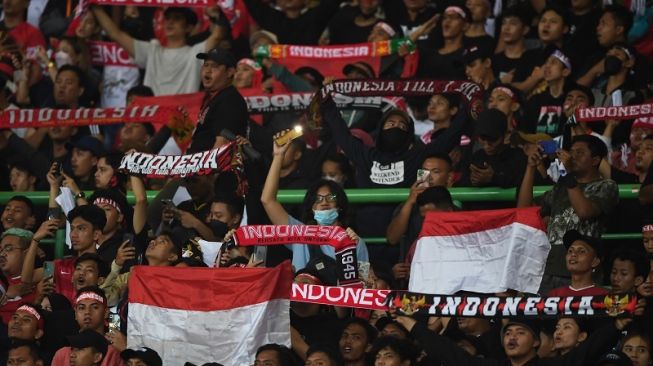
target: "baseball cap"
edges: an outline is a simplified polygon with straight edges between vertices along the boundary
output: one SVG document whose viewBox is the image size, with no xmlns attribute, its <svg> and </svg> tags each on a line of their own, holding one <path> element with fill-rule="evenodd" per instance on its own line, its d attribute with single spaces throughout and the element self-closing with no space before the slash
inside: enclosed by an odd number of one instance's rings
<svg viewBox="0 0 653 366">
<path fill-rule="evenodd" d="M 470 47 L 466 48 L 463 54 L 463 61 L 466 65 L 471 63 L 477 59 L 481 59 L 490 58 L 493 52 L 486 47 L 480 44 L 477 45 L 474 45 Z"/>
<path fill-rule="evenodd" d="M 104 355 L 106 355 L 108 348 L 108 342 L 104 336 L 92 330 L 84 330 L 77 334 L 71 336 L 67 336 L 68 341 L 71 347 L 78 348 L 82 348 L 93 347 Z"/>
<path fill-rule="evenodd" d="M 606 354 L 601 357 L 596 365 L 599 366 L 609 365 L 616 366 L 632 366 L 633 364 L 629 357 L 624 353 L 620 351 L 616 350 L 612 350 L 612 351 Z"/>
<path fill-rule="evenodd" d="M 537 319 L 532 319 L 521 317 L 512 317 L 508 321 L 503 327 L 501 331 L 501 336 L 503 337 L 506 331 L 510 326 L 515 325 L 522 326 L 526 328 L 531 331 L 536 339 L 540 340 L 540 326 Z"/>
<path fill-rule="evenodd" d="M 197 15 L 192 9 L 183 7 L 168 7 L 164 12 L 164 17 L 168 16 L 172 13 L 176 13 L 180 14 L 184 16 L 188 25 L 195 25 L 198 23 L 198 19 Z"/>
<path fill-rule="evenodd" d="M 237 62 L 235 57 L 230 51 L 220 48 L 215 48 L 205 53 L 200 53 L 196 55 L 196 58 L 203 60 L 210 60 L 228 67 L 236 67 Z"/>
<path fill-rule="evenodd" d="M 158 353 L 152 349 L 147 347 L 141 347 L 137 348 L 126 349 L 120 353 L 120 356 L 123 360 L 127 361 L 131 359 L 138 359 L 145 363 L 148 366 L 162 366 L 162 360 Z"/>
<path fill-rule="evenodd" d="M 368 64 L 364 62 L 358 61 L 360 62 L 351 63 L 344 66 L 342 70 L 343 74 L 346 75 L 354 71 L 357 71 L 362 74 L 368 78 L 375 78 L 375 73 L 372 67 Z"/>
<path fill-rule="evenodd" d="M 563 245 L 568 249 L 575 241 L 579 240 L 588 244 L 595 252 L 597 257 L 601 258 L 603 253 L 603 244 L 601 239 L 581 234 L 578 230 L 573 229 L 566 232 L 563 237 Z"/>
<path fill-rule="evenodd" d="M 264 37 L 269 39 L 273 44 L 278 44 L 278 37 L 273 33 L 269 31 L 265 30 L 261 30 L 254 32 L 250 37 L 249 42 L 251 47 L 253 47 L 259 39 Z"/>
<path fill-rule="evenodd" d="M 479 116 L 476 126 L 475 132 L 477 136 L 486 136 L 494 140 L 504 136 L 507 130 L 507 116 L 502 112 L 496 109 L 485 109 Z"/>
<path fill-rule="evenodd" d="M 80 150 L 89 151 L 95 156 L 98 157 L 106 153 L 102 143 L 96 138 L 92 136 L 88 135 L 83 137 L 73 142 L 69 142 L 64 145 L 70 152 L 74 147 Z"/>
</svg>

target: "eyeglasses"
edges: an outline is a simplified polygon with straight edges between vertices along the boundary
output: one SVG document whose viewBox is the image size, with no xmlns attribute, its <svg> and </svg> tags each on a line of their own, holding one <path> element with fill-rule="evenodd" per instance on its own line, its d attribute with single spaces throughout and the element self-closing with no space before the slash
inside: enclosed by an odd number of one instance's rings
<svg viewBox="0 0 653 366">
<path fill-rule="evenodd" d="M 337 198 L 337 195 L 335 194 L 321 195 L 317 194 L 316 196 L 315 203 L 320 203 L 325 201 L 331 203 L 336 202 Z"/>
<path fill-rule="evenodd" d="M 11 245 L 7 245 L 1 248 L 0 249 L 0 254 L 7 252 L 6 253 L 13 251 L 14 249 L 18 249 L 18 248 Z"/>
</svg>

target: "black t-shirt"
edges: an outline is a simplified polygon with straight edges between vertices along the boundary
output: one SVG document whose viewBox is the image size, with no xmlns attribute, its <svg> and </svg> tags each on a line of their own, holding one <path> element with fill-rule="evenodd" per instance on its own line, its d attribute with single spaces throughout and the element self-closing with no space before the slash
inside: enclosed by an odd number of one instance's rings
<svg viewBox="0 0 653 366">
<path fill-rule="evenodd" d="M 214 146 L 215 140 L 223 129 L 229 129 L 233 134 L 245 136 L 248 117 L 247 104 L 236 88 L 232 86 L 228 86 L 217 94 L 209 103 L 208 110 L 203 120 L 198 122 L 195 132 L 193 133 L 191 145 L 188 149 L 188 153 L 194 153 L 209 150 Z"/>
<path fill-rule="evenodd" d="M 564 99 L 564 93 L 557 97 L 552 96 L 547 89 L 543 92 L 532 97 L 527 104 L 525 123 L 528 132 L 539 132 L 548 134 L 553 137 L 558 136 L 562 134 L 565 122 L 562 106 Z"/>
<path fill-rule="evenodd" d="M 315 344 L 325 344 L 337 349 L 339 339 L 342 326 L 342 323 L 334 313 L 330 312 L 321 313 L 315 316 L 303 317 L 297 315 L 291 309 L 290 314 L 290 320 L 291 326 L 295 328 L 302 336 L 304 340 L 309 346 Z"/>
<path fill-rule="evenodd" d="M 368 37 L 376 22 L 363 28 L 355 24 L 355 19 L 360 13 L 359 7 L 348 6 L 341 9 L 330 21 L 328 27 L 330 44 L 350 44 L 367 42 Z"/>
<path fill-rule="evenodd" d="M 393 25 L 399 27 L 404 35 L 408 35 L 414 30 L 425 22 L 432 18 L 436 13 L 441 13 L 445 6 L 444 2 L 438 2 L 438 6 L 427 6 L 418 14 L 414 20 L 411 20 L 403 1 L 384 1 L 382 4 L 388 23 Z M 417 46 L 434 46 L 433 40 L 434 32 L 431 32 L 431 34 L 420 37 L 417 42 Z"/>
<path fill-rule="evenodd" d="M 530 51 L 526 51 L 518 58 L 509 58 L 503 53 L 499 53 L 492 56 L 492 66 L 495 76 L 500 79 L 504 75 L 514 70 L 512 82 L 520 82 L 526 80 L 532 73 L 534 66 L 534 53 Z"/>
<path fill-rule="evenodd" d="M 463 58 L 462 58 L 464 50 L 463 48 L 447 54 L 440 54 L 437 50 L 425 48 L 420 50 L 420 58 L 417 72 L 417 76 L 425 78 L 430 78 L 448 80 L 462 80 L 466 79 Z"/>
</svg>

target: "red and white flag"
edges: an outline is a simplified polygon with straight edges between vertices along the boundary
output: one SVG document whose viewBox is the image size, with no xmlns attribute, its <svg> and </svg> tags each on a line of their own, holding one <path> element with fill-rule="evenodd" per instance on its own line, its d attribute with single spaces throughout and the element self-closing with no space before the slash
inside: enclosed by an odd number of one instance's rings
<svg viewBox="0 0 653 366">
<path fill-rule="evenodd" d="M 163 366 L 177 366 L 189 362 L 200 364 L 208 362 L 217 362 L 227 365 L 251 365 L 257 348 L 268 343 L 276 343 L 290 346 L 289 298 L 292 281 L 291 263 L 285 262 L 275 268 L 252 268 L 247 270 L 230 268 L 219 269 L 207 268 L 181 268 L 138 266 L 132 270 L 129 285 L 128 347 L 147 346 L 157 351 L 163 360 Z"/>
<path fill-rule="evenodd" d="M 539 214 L 539 207 L 529 208 L 457 212 L 433 212 L 427 214 L 416 247 L 411 267 L 409 291 L 430 294 L 452 294 L 461 290 L 485 293 L 501 292 L 510 289 L 530 293 L 537 293 L 540 285 L 550 247 L 543 222 Z"/>
</svg>

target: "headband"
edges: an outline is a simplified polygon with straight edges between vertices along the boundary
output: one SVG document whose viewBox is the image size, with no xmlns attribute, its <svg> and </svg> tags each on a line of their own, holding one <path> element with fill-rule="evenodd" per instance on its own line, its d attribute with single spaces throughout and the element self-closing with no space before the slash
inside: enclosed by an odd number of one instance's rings
<svg viewBox="0 0 653 366">
<path fill-rule="evenodd" d="M 115 208 L 118 212 L 118 213 L 122 213 L 120 208 L 116 201 L 113 200 L 109 198 L 103 197 L 99 197 L 94 200 L 93 204 L 97 206 L 100 205 L 109 205 Z"/>
<path fill-rule="evenodd" d="M 247 58 L 244 58 L 238 61 L 238 65 L 243 64 L 244 64 L 256 70 L 261 70 L 261 65 L 259 64 L 255 61 L 251 59 Z"/>
<path fill-rule="evenodd" d="M 572 69 L 571 63 L 569 57 L 568 57 L 563 53 L 559 50 L 555 50 L 551 55 L 553 57 L 557 59 L 561 62 L 562 62 L 564 66 L 570 70 Z"/>
<path fill-rule="evenodd" d="M 513 101 L 516 101 L 516 97 L 515 94 L 510 88 L 502 86 L 500 86 L 495 88 L 492 90 L 497 90 L 503 92 L 503 93 L 508 95 Z"/>
<path fill-rule="evenodd" d="M 457 14 L 466 20 L 467 18 L 467 16 L 465 12 L 461 7 L 455 6 L 450 6 L 445 9 L 445 13 L 452 12 Z"/>
<path fill-rule="evenodd" d="M 29 313 L 31 315 L 37 320 L 39 330 L 44 328 L 44 321 L 41 316 L 36 309 L 29 305 L 23 305 L 17 309 L 16 312 L 22 311 L 23 312 Z"/>
<path fill-rule="evenodd" d="M 642 232 L 653 232 L 653 224 L 647 224 L 642 227 Z"/>
<path fill-rule="evenodd" d="M 79 294 L 76 299 L 75 304 L 77 304 L 81 301 L 86 300 L 93 300 L 98 302 L 104 305 L 106 305 L 103 297 L 94 292 L 84 292 L 80 294 Z"/>
</svg>

